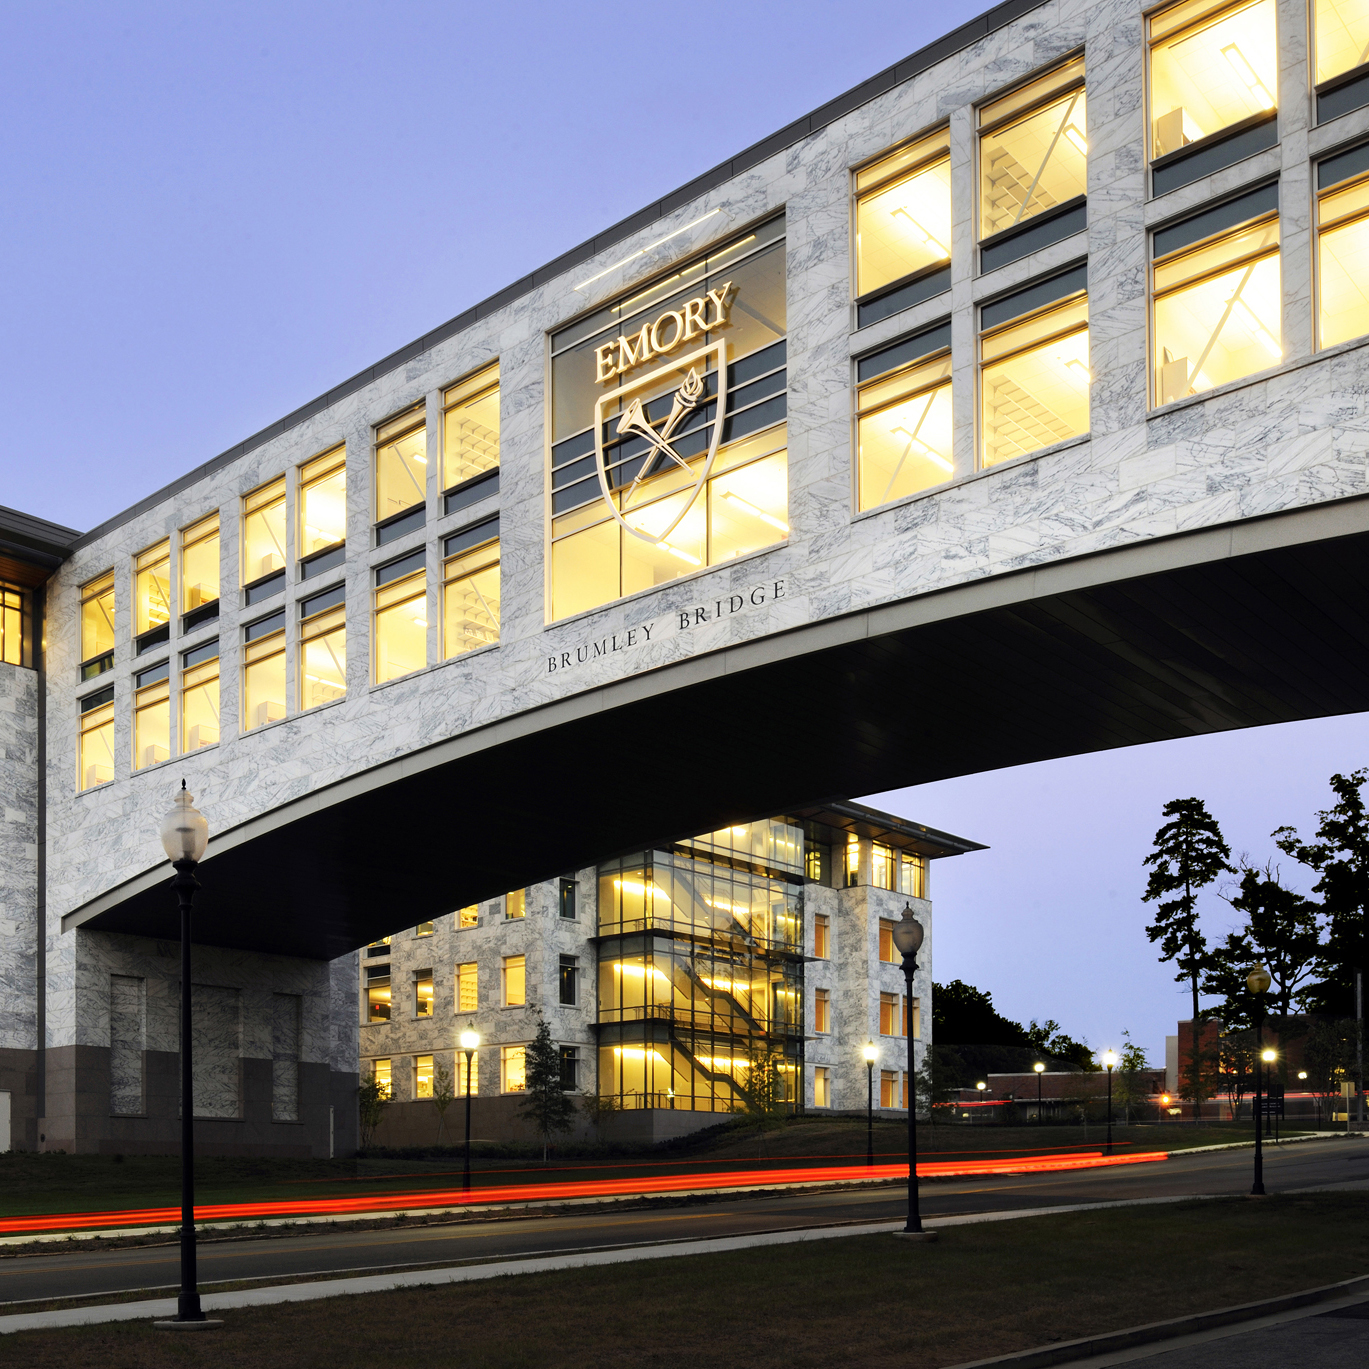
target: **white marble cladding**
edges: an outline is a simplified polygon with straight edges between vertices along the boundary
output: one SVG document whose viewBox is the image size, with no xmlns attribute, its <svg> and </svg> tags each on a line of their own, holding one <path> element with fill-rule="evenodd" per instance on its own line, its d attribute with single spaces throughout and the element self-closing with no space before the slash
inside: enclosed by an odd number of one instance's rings
<svg viewBox="0 0 1369 1369">
<path fill-rule="evenodd" d="M 553 279 L 79 550 L 54 580 L 49 598 L 50 971 L 57 1006 L 71 995 L 76 955 L 56 931 L 59 916 L 160 860 L 156 820 L 184 775 L 217 831 L 413 748 L 636 672 L 834 615 L 1096 549 L 1364 492 L 1369 441 L 1369 349 L 1353 345 L 1309 362 L 1306 64 L 1293 39 L 1307 23 L 1302 3 L 1279 0 L 1283 46 L 1280 149 L 1211 177 L 1213 193 L 1276 167 L 1284 178 L 1285 363 L 1260 377 L 1147 415 L 1145 186 L 1142 10 L 1138 0 L 1052 0 L 568 272 Z M 559 624 L 546 624 L 546 332 L 777 209 L 787 211 L 790 533 L 788 544 Z M 441 535 L 480 511 L 443 517 L 432 459 L 426 530 L 373 551 L 372 425 L 425 397 L 434 424 L 441 387 L 497 356 L 502 371 L 502 643 L 378 688 L 369 685 L 371 567 L 413 547 L 427 547 L 430 596 L 438 593 Z M 343 441 L 349 454 L 348 697 L 336 704 L 239 734 L 240 630 L 243 622 L 326 585 L 336 574 L 297 584 L 292 542 L 284 597 L 245 611 L 238 606 L 239 496 L 300 462 Z M 974 473 L 975 300 L 1086 250 L 1091 261 L 1092 436 L 982 473 Z M 1082 46 L 1089 90 L 1089 226 L 1085 234 L 982 277 L 973 274 L 974 102 Z M 174 533 L 216 507 L 222 516 L 224 597 L 220 619 L 170 643 L 173 652 L 218 633 L 222 650 L 222 739 L 217 746 L 131 775 L 130 557 L 158 539 Z M 849 167 L 940 121 L 950 121 L 955 228 L 951 293 L 857 334 L 852 332 Z M 949 308 L 953 314 L 956 478 L 943 488 L 860 517 L 851 512 L 851 356 Z M 118 570 L 115 670 L 117 776 L 108 786 L 76 795 L 77 586 L 110 566 Z M 672 630 L 677 610 L 783 580 L 784 596 L 687 632 Z M 548 659 L 649 621 L 658 626 L 648 642 L 549 674 Z M 574 288 L 612 263 L 714 209 L 722 211 L 584 290 Z M 429 603 L 429 659 L 437 657 L 436 598 Z M 1201 189 L 1165 198 L 1186 205 Z"/>
<path fill-rule="evenodd" d="M 38 757 L 39 676 L 33 671 L 0 662 L 0 944 L 5 948 L 0 955 L 0 1048 L 33 1050 L 37 1047 L 36 988 L 37 911 Z"/>
</svg>

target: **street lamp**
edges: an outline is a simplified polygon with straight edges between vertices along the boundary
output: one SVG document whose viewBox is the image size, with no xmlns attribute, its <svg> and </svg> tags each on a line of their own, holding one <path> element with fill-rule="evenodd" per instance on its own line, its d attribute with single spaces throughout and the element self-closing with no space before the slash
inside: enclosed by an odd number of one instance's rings
<svg viewBox="0 0 1369 1369">
<path fill-rule="evenodd" d="M 471 1187 L 471 1102 L 472 1082 L 471 1077 L 472 1057 L 480 1043 L 480 1035 L 470 1026 L 460 1034 L 459 1042 L 466 1059 L 465 1151 L 464 1156 L 464 1187 L 468 1194 Z"/>
<path fill-rule="evenodd" d="M 1262 1129 L 1261 1125 L 1262 1099 L 1262 1079 L 1260 1062 L 1263 1058 L 1263 1044 L 1264 996 L 1273 981 L 1265 966 L 1257 965 L 1247 974 L 1247 986 L 1254 998 L 1257 1038 L 1257 1052 L 1254 1115 L 1255 1145 L 1253 1182 L 1251 1196 L 1265 1196 L 1262 1169 Z"/>
<path fill-rule="evenodd" d="M 871 1039 L 862 1049 L 862 1054 L 867 1064 L 867 1166 L 873 1167 L 873 1068 L 879 1054 L 878 1048 Z"/>
<path fill-rule="evenodd" d="M 1110 1049 L 1102 1055 L 1102 1061 L 1107 1071 L 1107 1132 L 1106 1153 L 1110 1157 L 1113 1153 L 1112 1124 L 1112 1074 L 1118 1060 L 1116 1052 Z"/>
<path fill-rule="evenodd" d="M 191 948 L 191 922 L 193 894 L 200 886 L 193 872 L 205 853 L 208 837 L 207 820 L 196 809 L 183 781 L 172 810 L 163 819 L 158 836 L 176 873 L 170 885 L 177 893 L 180 912 L 181 954 L 180 1017 L 182 1207 L 180 1241 L 181 1282 L 176 1318 L 154 1324 L 162 1329 L 202 1329 L 221 1326 L 223 1321 L 207 1319 L 201 1308 L 197 1284 L 194 1214 L 194 1170 Z"/>
<path fill-rule="evenodd" d="M 914 1044 L 910 1035 L 907 1039 L 907 1096 L 905 1100 L 908 1111 L 908 1211 L 904 1234 L 921 1234 L 917 1169 L 916 1111 L 917 1095 Z M 906 988 L 905 1002 L 910 1015 L 917 965 L 917 954 L 924 940 L 925 931 L 916 919 L 910 904 L 906 904 L 901 921 L 892 928 L 892 939 L 901 956 Z"/>
<path fill-rule="evenodd" d="M 1273 1048 L 1265 1047 L 1261 1052 L 1261 1059 L 1264 1065 L 1266 1085 L 1265 1089 L 1266 1103 L 1266 1116 L 1264 1120 L 1264 1135 L 1270 1135 L 1274 1130 L 1272 1125 L 1274 1109 L 1272 1094 L 1270 1067 L 1277 1059 L 1277 1053 Z"/>
<path fill-rule="evenodd" d="M 1042 1110 L 1042 1078 L 1046 1068 L 1045 1063 L 1039 1061 L 1034 1064 L 1034 1069 L 1036 1073 L 1038 1081 L 1038 1110 L 1036 1115 L 1036 1119 L 1038 1126 L 1041 1122 Z"/>
</svg>

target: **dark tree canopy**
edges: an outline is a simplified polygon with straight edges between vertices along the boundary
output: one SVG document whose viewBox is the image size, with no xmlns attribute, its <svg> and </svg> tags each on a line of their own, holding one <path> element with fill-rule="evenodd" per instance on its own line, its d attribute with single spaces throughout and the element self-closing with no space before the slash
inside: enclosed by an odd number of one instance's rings
<svg viewBox="0 0 1369 1369">
<path fill-rule="evenodd" d="M 1092 1052 L 1086 1043 L 1075 1040 L 1064 1034 L 1053 1019 L 1039 1026 L 1034 1019 L 1028 1028 L 1001 1015 L 993 1006 L 991 995 L 957 979 L 945 984 L 934 984 L 933 1009 L 933 1039 L 940 1046 L 1014 1048 L 991 1062 L 994 1068 L 1009 1070 L 1029 1068 L 1035 1058 L 1049 1057 L 1060 1063 L 1087 1069 L 1093 1068 Z"/>
</svg>

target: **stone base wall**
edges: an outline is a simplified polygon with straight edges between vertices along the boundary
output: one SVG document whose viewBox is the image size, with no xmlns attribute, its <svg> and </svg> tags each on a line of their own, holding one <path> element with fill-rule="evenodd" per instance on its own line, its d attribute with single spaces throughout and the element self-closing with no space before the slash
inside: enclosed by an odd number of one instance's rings
<svg viewBox="0 0 1369 1369">
<path fill-rule="evenodd" d="M 10 1113 L 10 1148 L 16 1150 L 32 1150 L 38 1147 L 38 1053 L 33 1050 L 0 1048 L 0 1091 L 8 1092 Z"/>
</svg>

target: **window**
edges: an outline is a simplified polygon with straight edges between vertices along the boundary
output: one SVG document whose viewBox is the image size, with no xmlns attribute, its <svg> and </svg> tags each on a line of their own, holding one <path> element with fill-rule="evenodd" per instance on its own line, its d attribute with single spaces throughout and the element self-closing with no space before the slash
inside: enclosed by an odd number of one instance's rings
<svg viewBox="0 0 1369 1369">
<path fill-rule="evenodd" d="M 854 887 L 858 884 L 859 876 L 859 838 L 852 832 L 848 837 L 846 852 L 846 887 Z"/>
<path fill-rule="evenodd" d="M 243 497 L 241 509 L 242 529 L 242 554 L 241 577 L 244 586 L 283 575 L 286 559 L 286 477 L 281 476 Z M 274 587 L 266 586 L 271 592 L 275 592 Z M 247 603 L 253 602 L 249 594 Z"/>
<path fill-rule="evenodd" d="M 525 1046 L 506 1046 L 501 1048 L 501 1091 L 506 1093 L 526 1091 Z"/>
<path fill-rule="evenodd" d="M 499 365 L 496 361 L 447 389 L 444 394 L 443 435 L 443 489 L 450 490 L 499 467 L 500 416 Z"/>
<path fill-rule="evenodd" d="M 1369 147 L 1362 147 L 1318 165 L 1317 252 L 1318 345 L 1324 347 L 1369 334 L 1369 291 L 1365 291 L 1366 265 L 1369 260 L 1369 174 Z"/>
<path fill-rule="evenodd" d="M 905 1038 L 908 1036 L 908 1000 L 906 996 L 900 996 L 900 1003 L 901 1010 L 900 1019 L 900 1030 L 899 1034 Z"/>
<path fill-rule="evenodd" d="M 0 583 L 0 661 L 14 665 L 27 665 L 24 640 L 24 591 L 16 586 Z"/>
<path fill-rule="evenodd" d="M 379 1088 L 383 1097 L 388 1099 L 393 1097 L 392 1061 L 389 1057 L 373 1060 L 371 1074 L 372 1080 Z"/>
<path fill-rule="evenodd" d="M 388 954 L 392 938 L 387 936 L 371 943 L 366 949 L 365 953 L 367 957 L 371 957 Z"/>
<path fill-rule="evenodd" d="M 1046 214 L 1082 200 L 1087 188 L 1086 102 L 1083 58 L 1077 58 L 979 108 L 979 230 L 981 241 L 992 239 Z M 1016 235 L 1013 250 L 984 256 L 983 269 L 1001 265 L 1084 227 L 1081 202 L 1077 225 L 1072 217 L 1060 217 L 1053 231 Z"/>
<path fill-rule="evenodd" d="M 577 886 L 575 880 L 563 878 L 559 882 L 559 917 L 564 920 L 574 920 L 577 914 L 576 901 L 576 892 Z"/>
<path fill-rule="evenodd" d="M 365 967 L 365 989 L 366 993 L 365 1018 L 366 1023 L 376 1023 L 389 1021 L 391 1016 L 391 988 L 390 963 Z"/>
<path fill-rule="evenodd" d="M 912 277 L 923 286 L 894 291 L 886 309 L 862 310 L 858 322 L 862 326 L 949 288 L 952 225 L 950 178 L 949 131 L 944 128 L 856 172 L 856 294 L 862 299 Z"/>
<path fill-rule="evenodd" d="M 857 507 L 863 511 L 946 482 L 953 474 L 950 327 L 947 322 L 863 359 L 857 364 Z"/>
<path fill-rule="evenodd" d="M 78 788 L 82 791 L 111 781 L 114 777 L 113 744 L 114 734 L 114 690 L 111 686 L 83 698 L 80 703 Z"/>
<path fill-rule="evenodd" d="M 170 757 L 169 661 L 136 674 L 134 681 L 134 753 L 133 766 L 135 770 L 156 764 Z"/>
<path fill-rule="evenodd" d="M 898 1034 L 898 995 L 890 993 L 881 992 L 879 1002 L 879 1033 L 883 1036 L 893 1036 Z M 881 929 L 881 940 L 883 935 L 883 929 Z"/>
<path fill-rule="evenodd" d="M 879 1105 L 883 1108 L 898 1108 L 898 1070 L 879 1070 Z"/>
<path fill-rule="evenodd" d="M 115 577 L 112 570 L 81 587 L 81 679 L 90 679 L 113 666 L 115 599 Z"/>
<path fill-rule="evenodd" d="M 1089 345 L 1086 270 L 1082 265 L 981 308 L 981 467 L 989 467 L 1088 432 L 1089 424 Z"/>
<path fill-rule="evenodd" d="M 309 709 L 346 696 L 346 634 L 344 586 L 340 585 L 301 602 L 300 707 Z"/>
<path fill-rule="evenodd" d="M 828 847 L 820 843 L 809 841 L 805 844 L 804 869 L 806 879 L 821 884 L 826 884 L 829 878 L 830 864 L 830 852 Z"/>
<path fill-rule="evenodd" d="M 826 1108 L 831 1106 L 830 1079 L 830 1070 L 825 1067 L 815 1067 L 814 1074 L 814 1106 Z"/>
<path fill-rule="evenodd" d="M 220 555 L 219 516 L 216 512 L 182 531 L 180 575 L 181 593 L 181 613 L 187 614 L 218 601 L 220 594 Z"/>
<path fill-rule="evenodd" d="M 892 935 L 894 926 L 893 921 L 886 919 L 880 919 L 878 929 L 878 948 L 879 960 L 884 963 L 901 963 L 901 957 L 897 954 Z"/>
<path fill-rule="evenodd" d="M 470 905 L 464 908 L 459 909 L 456 916 L 458 929 L 473 928 L 479 926 L 479 910 L 478 905 Z"/>
<path fill-rule="evenodd" d="M 1229 127 L 1275 110 L 1278 62 L 1274 0 L 1215 8 L 1209 0 L 1188 0 L 1150 19 L 1150 122 L 1152 159 L 1163 157 Z"/>
<path fill-rule="evenodd" d="M 182 654 L 181 699 L 181 749 L 183 754 L 217 744 L 220 738 L 219 694 L 219 642 L 216 638 Z"/>
<path fill-rule="evenodd" d="M 426 937 L 434 935 L 434 924 L 431 920 L 417 924 L 414 930 L 416 938 Z"/>
<path fill-rule="evenodd" d="M 457 1063 L 455 1097 L 465 1097 L 468 1093 L 476 1097 L 479 1093 L 479 1051 L 472 1051 L 469 1055 L 464 1050 L 457 1052 Z"/>
<path fill-rule="evenodd" d="M 573 1006 L 578 1004 L 578 956 L 562 954 L 559 958 L 559 1001 L 562 1005 Z"/>
<path fill-rule="evenodd" d="M 443 646 L 444 660 L 498 642 L 500 629 L 500 589 L 499 520 L 494 518 L 446 538 L 444 546 L 443 583 Z"/>
<path fill-rule="evenodd" d="M 414 1056 L 414 1097 L 420 1099 L 431 1099 L 433 1095 L 434 1073 L 434 1057 L 428 1054 Z"/>
<path fill-rule="evenodd" d="M 1280 338 L 1281 300 L 1277 187 L 1271 185 L 1153 234 L 1153 403 L 1163 404 L 1222 385 L 1276 364 L 1282 357 Z M 1273 209 L 1229 232 L 1214 235 L 1208 231 L 1233 215 L 1248 218 L 1247 211 L 1271 204 Z"/>
<path fill-rule="evenodd" d="M 1320 84 L 1369 62 L 1369 0 L 1314 0 L 1315 53 L 1315 84 Z"/>
<path fill-rule="evenodd" d="M 338 447 L 304 464 L 299 472 L 299 554 L 302 560 L 343 543 L 346 535 L 346 484 L 345 447 Z"/>
<path fill-rule="evenodd" d="M 814 1029 L 816 1033 L 827 1033 L 831 1031 L 830 1020 L 830 991 L 825 988 L 816 988 L 815 992 Z"/>
<path fill-rule="evenodd" d="M 526 1002 L 525 959 L 524 955 L 508 956 L 503 959 L 503 1002 L 505 1007 L 524 1006 Z"/>
<path fill-rule="evenodd" d="M 505 916 L 510 919 L 520 919 L 524 917 L 526 912 L 526 889 L 518 889 L 505 894 Z"/>
<path fill-rule="evenodd" d="M 912 897 L 927 898 L 927 859 L 922 856 L 904 851 L 899 853 L 898 862 L 898 892 Z"/>
<path fill-rule="evenodd" d="M 382 524 L 408 509 L 426 503 L 426 484 L 427 458 L 425 404 L 421 402 L 376 428 L 376 523 Z M 421 517 L 415 524 L 421 526 Z"/>
<path fill-rule="evenodd" d="M 286 714 L 286 646 L 285 613 L 283 609 L 244 628 L 243 667 L 243 730 L 247 731 L 284 718 Z"/>
<path fill-rule="evenodd" d="M 425 552 L 421 549 L 408 556 L 376 569 L 374 598 L 375 682 L 380 683 L 420 670 L 426 665 L 427 621 Z"/>
<path fill-rule="evenodd" d="M 469 1014 L 478 1010 L 478 964 L 473 961 L 457 965 L 456 978 L 456 1011 Z"/>
<path fill-rule="evenodd" d="M 914 1040 L 921 1039 L 920 1026 L 920 1000 L 915 997 L 911 1000 L 912 1025 L 911 1036 Z M 907 1009 L 908 1005 L 905 999 L 904 1036 L 908 1035 Z"/>
<path fill-rule="evenodd" d="M 577 1091 L 578 1084 L 579 1048 L 572 1046 L 561 1046 L 559 1050 L 560 1072 L 560 1086 L 563 1091 Z"/>
<path fill-rule="evenodd" d="M 152 632 L 164 629 L 169 635 L 170 609 L 170 540 L 165 540 L 135 557 L 135 636 L 140 638 Z"/>
<path fill-rule="evenodd" d="M 886 889 L 893 889 L 895 882 L 895 863 L 893 851 L 887 844 L 876 842 L 872 844 L 872 882 L 875 887 Z"/>
<path fill-rule="evenodd" d="M 814 954 L 816 958 L 827 960 L 830 956 L 830 919 L 828 915 L 818 913 L 814 920 Z"/>
<path fill-rule="evenodd" d="M 434 1007 L 434 991 L 432 969 L 422 969 L 415 972 L 414 985 L 414 1015 L 419 1018 L 432 1016 Z"/>
</svg>

